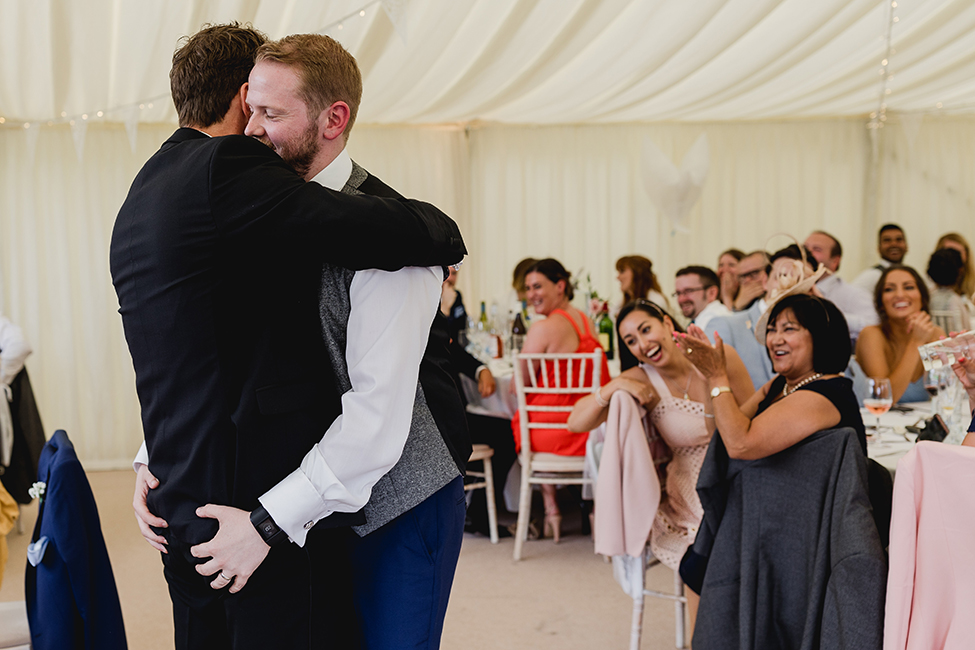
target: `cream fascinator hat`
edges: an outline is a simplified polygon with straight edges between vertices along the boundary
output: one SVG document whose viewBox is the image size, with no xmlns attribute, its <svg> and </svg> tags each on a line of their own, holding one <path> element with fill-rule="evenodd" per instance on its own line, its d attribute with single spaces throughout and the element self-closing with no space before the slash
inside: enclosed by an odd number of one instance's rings
<svg viewBox="0 0 975 650">
<path fill-rule="evenodd" d="M 792 240 L 798 247 L 802 260 L 787 260 L 792 263 L 784 272 L 774 273 L 769 278 L 769 282 L 773 283 L 767 308 L 760 317 L 754 330 L 754 334 L 759 343 L 764 346 L 769 318 L 776 304 L 787 297 L 794 295 L 810 293 L 817 282 L 828 272 L 825 266 L 821 262 L 815 272 L 810 273 L 807 267 L 807 261 L 804 246 L 790 235 L 780 233 L 771 237 L 785 236 Z"/>
</svg>

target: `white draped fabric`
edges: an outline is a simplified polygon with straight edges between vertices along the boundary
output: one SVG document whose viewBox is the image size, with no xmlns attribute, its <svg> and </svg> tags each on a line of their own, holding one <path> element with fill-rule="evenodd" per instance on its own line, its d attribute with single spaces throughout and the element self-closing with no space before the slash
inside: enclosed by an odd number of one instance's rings
<svg viewBox="0 0 975 650">
<path fill-rule="evenodd" d="M 599 293 L 618 298 L 614 262 L 622 254 L 641 253 L 651 258 L 667 294 L 676 268 L 693 263 L 714 265 L 718 253 L 732 245 L 747 250 L 762 247 L 773 232 L 803 236 L 821 227 L 844 242 L 843 276 L 849 279 L 874 260 L 877 225 L 894 220 L 907 228 L 910 263 L 922 268 L 938 234 L 955 229 L 971 240 L 975 179 L 975 4 L 968 0 L 881 0 L 330 0 L 159 0 L 69 3 L 50 0 L 0 0 L 0 311 L 22 326 L 36 352 L 27 360 L 47 430 L 66 428 L 88 467 L 125 466 L 142 437 L 133 377 L 108 270 L 108 248 L 114 217 L 137 170 L 175 127 L 167 74 L 176 40 L 207 22 L 248 21 L 274 38 L 298 31 L 325 31 L 350 48 L 364 72 L 365 98 L 349 145 L 354 158 L 402 192 L 437 203 L 459 221 L 471 251 L 459 282 L 469 306 L 507 296 L 512 265 L 525 256 L 556 256 L 573 272 L 585 269 Z M 678 232 L 646 194 L 641 152 L 648 140 L 677 166 L 700 135 L 707 135 L 709 167 L 701 198 L 687 216 L 688 233 Z M 867 129 L 867 122 L 884 107 L 886 128 Z"/>
<path fill-rule="evenodd" d="M 972 239 L 971 207 L 975 201 L 975 119 L 959 118 L 925 121 L 911 150 L 901 128 L 882 129 L 876 186 L 876 215 L 865 215 L 871 160 L 870 134 L 859 119 L 809 122 L 520 127 L 486 126 L 474 128 L 356 127 L 349 144 L 353 157 L 402 192 L 436 203 L 458 218 L 471 252 L 460 279 L 469 306 L 507 295 L 512 265 L 524 256 L 557 256 L 572 272 L 585 267 L 599 293 L 619 297 L 613 265 L 618 256 L 635 252 L 650 256 L 668 294 L 676 268 L 693 262 L 713 265 L 719 252 L 732 245 L 746 250 L 762 247 L 771 233 L 788 232 L 801 238 L 817 227 L 833 233 L 846 244 L 842 273 L 848 280 L 875 258 L 874 239 L 878 224 L 890 220 L 905 225 L 911 250 L 906 261 L 922 268 L 940 232 L 956 229 Z M 108 248 L 114 216 L 138 167 L 172 131 L 171 125 L 144 125 L 139 132 L 137 154 L 132 153 L 122 124 L 91 127 L 83 164 L 78 161 L 69 127 L 41 131 L 33 164 L 26 164 L 27 140 L 19 130 L 0 130 L 0 267 L 3 313 L 22 326 L 35 351 L 28 361 L 46 428 L 64 427 L 71 432 L 82 458 L 91 466 L 125 466 L 142 436 L 132 372 L 108 271 Z M 703 131 L 711 145 L 711 170 L 701 201 L 690 214 L 688 234 L 675 233 L 646 197 L 640 175 L 641 140 L 646 136 L 677 161 Z"/>
<path fill-rule="evenodd" d="M 133 118 L 150 123 L 175 120 L 166 76 L 177 38 L 195 32 L 205 22 L 249 21 L 275 39 L 293 32 L 324 31 L 341 41 L 357 58 L 364 73 L 365 91 L 360 123 L 443 123 L 476 120 L 537 124 L 747 120 L 779 118 L 859 116 L 878 110 L 883 86 L 882 61 L 889 58 L 889 108 L 900 112 L 975 109 L 975 5 L 969 0 L 898 0 L 894 9 L 891 0 L 385 0 L 144 0 L 137 2 L 25 0 L 0 0 L 0 113 L 13 125 L 63 120 L 124 122 Z"/>
</svg>

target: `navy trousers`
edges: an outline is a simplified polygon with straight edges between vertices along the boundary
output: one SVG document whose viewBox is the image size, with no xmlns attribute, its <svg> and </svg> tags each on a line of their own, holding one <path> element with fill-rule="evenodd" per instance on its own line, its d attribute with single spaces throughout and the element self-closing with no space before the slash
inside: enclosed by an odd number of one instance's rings
<svg viewBox="0 0 975 650">
<path fill-rule="evenodd" d="M 435 650 L 439 648 L 449 595 L 462 541 L 466 507 L 462 478 L 458 477 L 417 506 L 363 538 L 351 533 L 348 539 L 353 579 L 353 598 L 364 650 Z"/>
</svg>

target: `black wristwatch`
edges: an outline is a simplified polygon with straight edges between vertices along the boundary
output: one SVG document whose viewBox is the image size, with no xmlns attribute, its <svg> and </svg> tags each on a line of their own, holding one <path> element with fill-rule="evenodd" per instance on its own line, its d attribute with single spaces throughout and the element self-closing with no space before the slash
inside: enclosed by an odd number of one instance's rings
<svg viewBox="0 0 975 650">
<path fill-rule="evenodd" d="M 273 546 L 287 539 L 287 535 L 274 521 L 263 505 L 260 505 L 250 513 L 250 520 L 253 525 L 262 538 L 269 546 Z"/>
</svg>

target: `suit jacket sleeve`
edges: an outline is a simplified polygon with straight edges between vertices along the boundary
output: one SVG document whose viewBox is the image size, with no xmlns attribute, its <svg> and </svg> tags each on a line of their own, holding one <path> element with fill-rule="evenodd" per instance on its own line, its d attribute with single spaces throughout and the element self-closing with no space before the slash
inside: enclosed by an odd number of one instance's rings
<svg viewBox="0 0 975 650">
<path fill-rule="evenodd" d="M 452 362 L 457 371 L 477 381 L 477 370 L 485 364 L 468 352 L 456 340 L 452 340 L 448 347 Z"/>
<path fill-rule="evenodd" d="M 210 166 L 210 201 L 217 228 L 230 237 L 251 237 L 265 246 L 283 246 L 293 255 L 310 255 L 317 259 L 355 270 L 370 268 L 394 270 L 407 266 L 442 266 L 459 262 L 467 252 L 456 223 L 433 206 L 415 200 L 345 195 L 302 180 L 280 158 L 261 143 L 245 136 L 225 136 L 215 149 Z"/>
</svg>

